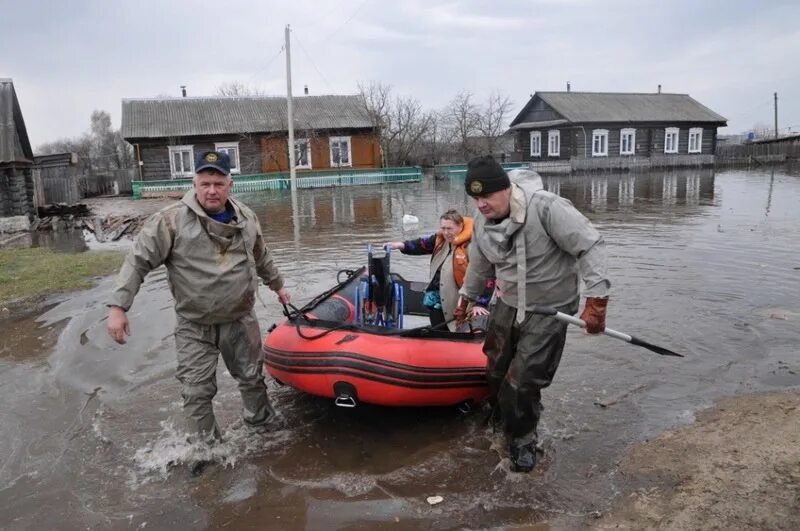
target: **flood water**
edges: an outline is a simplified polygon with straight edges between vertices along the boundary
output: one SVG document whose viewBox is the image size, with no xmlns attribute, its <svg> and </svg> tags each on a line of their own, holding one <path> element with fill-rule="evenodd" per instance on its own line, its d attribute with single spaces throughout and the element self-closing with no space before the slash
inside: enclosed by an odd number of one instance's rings
<svg viewBox="0 0 800 531">
<path fill-rule="evenodd" d="M 542 522 L 577 522 L 593 511 L 606 511 L 629 487 L 616 466 L 631 445 L 693 420 L 695 412 L 724 395 L 800 387 L 800 172 L 782 169 L 757 171 L 704 171 L 544 178 L 546 188 L 570 199 L 604 233 L 610 257 L 609 270 L 613 285 L 607 325 L 686 354 L 686 358 L 665 358 L 606 337 L 590 337 L 571 329 L 555 383 L 543 393 L 545 409 L 540 431 L 545 446 L 545 460 L 531 475 L 510 474 L 502 440 L 485 423 L 483 410 L 466 416 L 450 408 L 422 410 L 363 407 L 345 410 L 269 381 L 269 393 L 280 416 L 267 436 L 249 434 L 237 424 L 241 402 L 233 381 L 221 365 L 215 407 L 227 441 L 213 451 L 218 463 L 194 479 L 182 465 L 203 452 L 187 445 L 181 430 L 181 391 L 174 377 L 173 309 L 163 270 L 150 274 L 130 312 L 133 335 L 125 346 L 116 345 L 105 335 L 105 302 L 112 282 L 107 278 L 94 289 L 63 297 L 42 315 L 0 322 L 0 527 L 7 529 L 206 529 L 210 528 L 365 529 L 384 527 L 401 529 L 498 528 Z M 457 180 L 405 185 L 300 191 L 294 213 L 289 195 L 275 192 L 241 197 L 260 215 L 268 242 L 296 302 L 303 302 L 335 283 L 335 271 L 363 264 L 366 244 L 422 235 L 436 227 L 439 214 L 452 207 L 474 211 Z M 425 280 L 429 269 L 426 258 L 394 255 L 392 269 L 408 278 Z M 282 319 L 274 294 L 264 291 L 257 307 L 263 330 Z M 417 215 L 420 226 L 403 229 L 403 214 Z M 430 507 L 426 496 L 442 495 L 443 503 Z"/>
</svg>

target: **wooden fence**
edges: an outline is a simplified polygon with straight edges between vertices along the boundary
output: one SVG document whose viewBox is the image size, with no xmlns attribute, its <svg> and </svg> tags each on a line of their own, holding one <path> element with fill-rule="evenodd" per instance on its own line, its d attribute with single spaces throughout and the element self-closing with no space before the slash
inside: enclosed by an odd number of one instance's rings
<svg viewBox="0 0 800 531">
<path fill-rule="evenodd" d="M 76 164 L 77 160 L 74 153 L 62 153 L 35 157 L 35 166 L 32 172 L 35 190 L 36 205 L 42 207 L 46 205 L 61 204 L 74 205 L 84 198 L 107 195 L 128 195 L 133 193 L 132 182 L 135 173 L 134 169 L 113 170 L 102 173 L 83 174 Z"/>
<path fill-rule="evenodd" d="M 135 169 L 123 169 L 121 170 L 114 170 L 109 173 L 104 173 L 81 176 L 79 180 L 79 187 L 81 191 L 82 197 L 92 197 L 110 195 L 128 195 L 132 194 L 132 185 L 133 177 L 135 173 Z"/>
<path fill-rule="evenodd" d="M 74 204 L 82 198 L 78 184 L 78 170 L 76 164 L 77 158 L 72 152 L 35 157 L 35 166 L 32 172 L 34 183 L 36 202 L 37 207 L 59 203 Z"/>
<path fill-rule="evenodd" d="M 716 164 L 760 163 L 781 162 L 792 159 L 800 159 L 800 138 L 786 141 L 758 142 L 734 145 L 718 145 L 716 151 Z"/>
</svg>

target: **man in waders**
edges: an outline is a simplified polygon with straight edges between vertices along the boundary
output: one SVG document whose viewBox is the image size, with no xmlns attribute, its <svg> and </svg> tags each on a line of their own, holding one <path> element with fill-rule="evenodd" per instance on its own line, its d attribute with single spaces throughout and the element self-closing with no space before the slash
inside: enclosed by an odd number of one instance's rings
<svg viewBox="0 0 800 531">
<path fill-rule="evenodd" d="M 521 176 L 512 183 L 504 169 L 492 157 L 478 157 L 469 162 L 465 181 L 466 193 L 473 197 L 481 214 L 476 219 L 473 239 L 469 249 L 470 264 L 461 291 L 462 299 L 456 312 L 457 318 L 462 319 L 469 315 L 468 307 L 482 292 L 486 277 L 494 273 L 497 279 L 497 302 L 490 315 L 484 347 L 488 359 L 487 374 L 492 404 L 498 411 L 510 443 L 509 451 L 514 472 L 530 472 L 536 464 L 537 425 L 542 411 L 541 390 L 550 385 L 560 361 L 566 338 L 567 324 L 550 317 L 532 313 L 535 304 L 549 305 L 564 313 L 576 314 L 580 302 L 579 279 L 583 280 L 586 302 L 581 318 L 586 321 L 588 333 L 603 333 L 610 285 L 606 275 L 607 261 L 603 238 L 587 219 L 567 200 L 542 189 L 536 172 L 517 171 Z"/>
<path fill-rule="evenodd" d="M 260 278 L 276 293 L 281 304 L 289 304 L 290 296 L 265 244 L 258 219 L 248 207 L 231 197 L 230 159 L 226 153 L 210 151 L 200 153 L 196 160 L 193 187 L 179 202 L 167 207 L 150 217 L 139 234 L 118 275 L 115 288 L 109 304 L 108 334 L 120 344 L 131 333 L 127 313 L 146 275 L 162 264 L 166 266 L 168 283 L 174 299 L 177 321 L 175 333 L 178 366 L 176 375 L 182 386 L 183 407 L 188 429 L 194 440 L 215 440 L 221 435 L 213 413 L 212 400 L 217 391 L 216 372 L 220 353 L 229 372 L 237 380 L 243 403 L 243 422 L 253 428 L 263 427 L 273 413 L 268 399 L 264 381 L 260 328 L 253 309 Z"/>
</svg>

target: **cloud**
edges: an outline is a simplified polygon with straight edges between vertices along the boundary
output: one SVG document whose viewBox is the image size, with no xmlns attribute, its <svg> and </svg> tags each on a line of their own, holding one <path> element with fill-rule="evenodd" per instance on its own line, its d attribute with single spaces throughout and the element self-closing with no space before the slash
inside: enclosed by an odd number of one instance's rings
<svg viewBox="0 0 800 531">
<path fill-rule="evenodd" d="M 756 4 L 748 1 L 702 2 L 675 0 L 670 2 L 521 0 L 465 1 L 409 0 L 390 2 L 375 0 L 320 2 L 310 0 L 256 2 L 233 0 L 224 4 L 210 0 L 158 2 L 154 0 L 109 2 L 94 0 L 67 3 L 33 0 L 0 6 L 10 21 L 0 33 L 0 48 L 16 52 L 0 54 L 0 76 L 14 78 L 33 145 L 85 132 L 92 109 L 107 109 L 118 127 L 121 98 L 179 94 L 179 85 L 187 85 L 190 96 L 211 95 L 220 83 L 237 79 L 273 94 L 285 93 L 285 56 L 281 51 L 286 23 L 292 26 L 293 83 L 298 94 L 306 84 L 312 94 L 356 92 L 358 81 L 378 80 L 393 86 L 396 93 L 417 98 L 428 108 L 440 108 L 460 91 L 471 91 L 481 100 L 497 88 L 515 100 L 515 114 L 534 90 L 563 90 L 569 80 L 574 90 L 613 91 L 654 91 L 660 82 L 666 91 L 688 93 L 730 119 L 730 130 L 744 130 L 757 121 L 771 122 L 770 98 L 779 91 L 781 124 L 800 124 L 800 102 L 792 98 L 800 72 L 795 56 L 800 46 L 800 5 L 790 0 Z"/>
</svg>

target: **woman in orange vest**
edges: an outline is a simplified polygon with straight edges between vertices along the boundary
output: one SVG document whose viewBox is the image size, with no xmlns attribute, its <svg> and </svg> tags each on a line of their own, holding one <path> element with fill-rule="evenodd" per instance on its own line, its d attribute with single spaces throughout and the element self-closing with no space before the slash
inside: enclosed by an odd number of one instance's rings
<svg viewBox="0 0 800 531">
<path fill-rule="evenodd" d="M 457 210 L 451 209 L 441 216 L 439 232 L 431 235 L 402 242 L 389 242 L 384 245 L 408 255 L 432 255 L 430 267 L 431 280 L 426 289 L 424 303 L 430 312 L 431 325 L 436 326 L 447 322 L 450 330 L 455 332 L 456 326 L 453 314 L 459 299 L 458 291 L 462 285 L 469 261 L 467 249 L 472 237 L 473 227 L 473 218 L 461 216 Z M 488 315 L 487 307 L 494 288 L 494 278 L 489 278 L 483 297 L 479 298 L 473 311 L 473 315 Z"/>
</svg>

